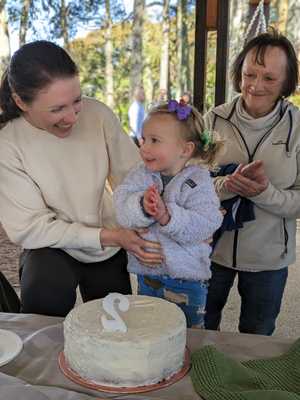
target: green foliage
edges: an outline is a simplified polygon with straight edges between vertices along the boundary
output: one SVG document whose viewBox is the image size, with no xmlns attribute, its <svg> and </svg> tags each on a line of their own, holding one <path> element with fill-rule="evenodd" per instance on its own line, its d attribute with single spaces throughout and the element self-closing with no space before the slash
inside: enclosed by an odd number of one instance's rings
<svg viewBox="0 0 300 400">
<path fill-rule="evenodd" d="M 73 57 L 79 68 L 83 94 L 103 100 L 101 96 L 104 87 L 105 81 L 103 72 L 105 63 L 104 52 L 104 39 L 99 34 L 98 38 L 94 33 L 89 35 L 86 39 L 75 40 L 71 45 L 71 52 Z"/>
<path fill-rule="evenodd" d="M 144 85 L 147 96 L 148 102 L 149 104 L 153 101 L 158 97 L 159 87 L 160 64 L 160 60 L 162 36 L 162 27 L 160 23 L 152 23 L 149 21 L 145 24 L 144 33 L 144 42 L 143 42 L 145 58 L 144 61 Z"/>
<path fill-rule="evenodd" d="M 31 36 L 27 34 L 27 40 L 42 39 L 58 40 L 62 38 L 63 3 L 65 5 L 66 27 L 67 37 L 71 38 L 82 28 L 87 29 L 92 25 L 99 28 L 84 38 L 71 41 L 70 50 L 79 67 L 83 93 L 105 102 L 105 30 L 107 15 L 106 8 L 109 4 L 113 27 L 112 34 L 113 40 L 114 90 L 115 112 L 119 117 L 124 127 L 128 130 L 128 119 L 127 115 L 129 104 L 131 59 L 130 46 L 132 31 L 132 15 L 126 15 L 123 1 L 85 0 L 32 0 L 29 15 L 28 26 Z M 160 10 L 155 18 L 148 13 L 144 19 L 143 38 L 143 79 L 146 95 L 146 104 L 150 104 L 158 98 L 159 94 L 160 63 L 162 39 L 162 27 Z M 170 14 L 170 35 L 169 58 L 170 93 L 172 97 L 176 97 L 178 80 L 177 59 L 178 34 L 177 19 L 179 2 L 171 1 Z M 208 32 L 206 91 L 205 108 L 209 109 L 214 103 L 216 55 L 216 32 Z M 230 28 L 230 44 L 231 50 L 230 60 L 240 49 L 247 18 L 248 4 L 235 0 L 236 7 L 232 9 L 231 14 L 232 21 L 235 15 L 241 12 L 241 21 Z M 195 0 L 187 0 L 187 14 L 186 19 L 188 36 L 189 62 L 190 80 L 193 86 L 195 35 Z M 297 21 L 300 10 L 295 1 L 290 7 L 289 12 L 288 36 L 296 45 L 300 39 Z M 11 26 L 16 30 L 20 22 L 24 0 L 7 0 L 6 5 Z M 278 17 L 278 2 L 272 2 L 270 9 L 270 22 L 276 25 Z M 300 95 L 299 93 L 289 99 L 300 108 Z M 148 11 L 151 10 L 150 2 L 146 1 Z M 152 2 L 152 6 L 158 7 L 158 2 Z"/>
<path fill-rule="evenodd" d="M 205 111 L 207 111 L 214 105 L 215 99 L 215 87 L 216 69 L 216 65 L 215 61 L 216 57 L 216 32 L 209 32 L 208 39 L 207 63 L 207 65 L 206 89 Z"/>
<path fill-rule="evenodd" d="M 293 104 L 299 108 L 300 108 L 300 93 L 298 90 L 298 93 L 297 93 L 289 98 L 289 99 Z"/>
<path fill-rule="evenodd" d="M 91 96 L 95 97 L 101 101 L 106 102 L 105 95 L 105 56 L 104 52 L 105 38 L 105 29 L 98 29 L 84 38 L 74 40 L 71 44 L 70 48 L 73 56 L 79 67 L 82 90 L 85 95 Z M 129 105 L 131 56 L 130 52 L 131 28 L 131 22 L 126 20 L 122 22 L 115 22 L 112 31 L 114 53 L 113 54 L 114 76 L 114 97 L 116 105 L 114 111 L 119 117 L 125 130 L 128 131 L 128 111 Z M 143 79 L 146 95 L 146 103 L 149 105 L 158 98 L 159 92 L 160 61 L 162 37 L 162 27 L 160 22 L 146 19 L 144 24 L 143 47 Z M 176 89 L 177 74 L 176 33 L 176 16 L 171 17 L 170 42 L 170 69 L 171 95 L 175 97 Z M 190 7 L 190 12 L 188 20 L 189 31 L 190 61 L 191 66 L 189 70 L 193 71 L 194 45 L 194 9 Z"/>
<path fill-rule="evenodd" d="M 106 104 L 105 93 L 105 56 L 104 51 L 105 39 L 104 35 L 105 31 L 101 29 L 89 34 L 86 38 L 74 40 L 71 44 L 71 52 L 73 57 L 79 68 L 82 90 L 83 94 L 94 97 Z M 116 101 L 116 107 L 114 111 L 122 122 L 123 127 L 127 130 L 128 124 L 128 118 L 127 116 L 129 100 L 129 83 L 130 61 L 130 55 L 128 50 L 128 46 L 130 35 L 130 28 L 129 23 L 119 23 L 114 25 L 112 34 L 114 50 L 113 58 L 114 68 L 114 97 Z"/>
</svg>

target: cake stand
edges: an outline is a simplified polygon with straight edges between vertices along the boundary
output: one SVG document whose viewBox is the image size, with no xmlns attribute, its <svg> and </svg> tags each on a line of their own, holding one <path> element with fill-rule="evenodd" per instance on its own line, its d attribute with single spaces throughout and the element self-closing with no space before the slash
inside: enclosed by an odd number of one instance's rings
<svg viewBox="0 0 300 400">
<path fill-rule="evenodd" d="M 77 373 L 70 368 L 66 359 L 63 351 L 59 353 L 58 362 L 61 370 L 65 376 L 74 382 L 82 386 L 101 392 L 130 394 L 131 393 L 141 393 L 160 389 L 171 385 L 183 378 L 188 372 L 190 368 L 190 354 L 188 349 L 186 348 L 185 354 L 185 358 L 183 366 L 180 371 L 179 371 L 167 379 L 165 379 L 160 382 L 153 384 L 143 386 L 133 387 L 124 387 L 106 386 L 99 384 L 95 382 L 82 377 Z"/>
</svg>

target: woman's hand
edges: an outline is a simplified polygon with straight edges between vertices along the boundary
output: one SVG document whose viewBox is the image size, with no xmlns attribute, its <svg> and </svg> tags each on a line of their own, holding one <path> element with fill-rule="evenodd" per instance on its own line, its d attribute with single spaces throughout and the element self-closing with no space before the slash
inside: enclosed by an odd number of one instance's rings
<svg viewBox="0 0 300 400">
<path fill-rule="evenodd" d="M 268 178 L 265 172 L 263 161 L 260 160 L 256 160 L 242 167 L 241 171 L 242 175 L 250 179 L 267 186 L 269 182 Z"/>
<path fill-rule="evenodd" d="M 155 185 L 152 185 L 145 191 L 143 201 L 143 206 L 146 212 L 150 215 L 158 222 L 162 225 L 166 225 L 169 222 L 170 218 L 167 208 L 157 189 Z"/>
<path fill-rule="evenodd" d="M 109 229 L 103 228 L 100 233 L 100 241 L 103 247 L 108 246 L 118 246 L 123 248 L 134 255 L 141 263 L 149 267 L 152 267 L 160 264 L 163 260 L 162 250 L 161 246 L 159 242 L 155 242 L 144 240 L 139 234 L 147 233 L 147 229 L 141 229 L 133 230 L 121 228 L 115 229 Z"/>
<path fill-rule="evenodd" d="M 268 187 L 269 180 L 265 172 L 264 166 L 262 161 L 255 161 L 251 163 L 246 165 L 240 164 L 233 174 L 229 175 L 226 179 L 225 184 L 226 189 L 241 196 L 246 197 L 252 197 L 258 195 L 264 191 Z"/>
</svg>

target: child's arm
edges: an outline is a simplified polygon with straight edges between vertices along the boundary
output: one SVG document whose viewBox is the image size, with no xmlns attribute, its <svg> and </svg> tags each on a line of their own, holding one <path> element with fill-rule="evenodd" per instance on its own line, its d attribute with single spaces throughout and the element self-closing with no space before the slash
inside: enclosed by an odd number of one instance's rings
<svg viewBox="0 0 300 400">
<path fill-rule="evenodd" d="M 220 211 L 220 203 L 215 191 L 212 180 L 209 175 L 208 171 L 202 169 L 190 176 L 197 186 L 185 188 L 185 200 L 182 205 L 177 201 L 168 202 L 167 205 L 170 216 L 170 220 L 168 224 L 159 228 L 163 234 L 167 235 L 177 242 L 183 244 L 199 243 L 206 240 L 212 236 L 222 223 L 223 217 Z"/>
<path fill-rule="evenodd" d="M 115 210 L 116 214 L 117 222 L 123 227 L 130 229 L 142 228 L 147 227 L 153 223 L 154 219 L 150 216 L 145 215 L 141 206 L 141 201 L 143 201 L 143 197 L 146 190 L 150 183 L 145 175 L 143 167 L 140 166 L 130 172 L 119 186 L 115 190 L 113 196 Z"/>
</svg>

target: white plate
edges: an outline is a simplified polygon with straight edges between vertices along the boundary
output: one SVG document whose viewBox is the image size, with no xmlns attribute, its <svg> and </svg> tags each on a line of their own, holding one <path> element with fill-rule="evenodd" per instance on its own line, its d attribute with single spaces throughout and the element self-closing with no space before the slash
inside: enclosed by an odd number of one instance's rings
<svg viewBox="0 0 300 400">
<path fill-rule="evenodd" d="M 21 339 L 18 335 L 13 332 L 6 330 L 0 329 L 0 366 L 2 366 L 8 363 L 14 359 L 21 351 L 23 347 L 23 343 Z"/>
</svg>

